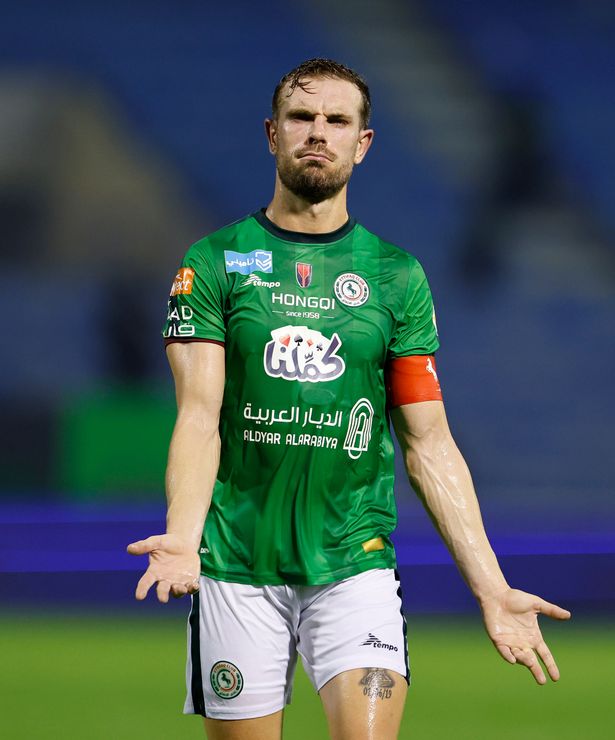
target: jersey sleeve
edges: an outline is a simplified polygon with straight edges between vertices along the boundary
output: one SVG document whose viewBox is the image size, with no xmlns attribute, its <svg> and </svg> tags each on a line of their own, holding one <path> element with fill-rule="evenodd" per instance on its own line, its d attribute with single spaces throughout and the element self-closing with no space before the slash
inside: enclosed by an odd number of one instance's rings
<svg viewBox="0 0 615 740">
<path fill-rule="evenodd" d="M 388 349 L 388 359 L 415 355 L 431 355 L 440 347 L 439 342 L 433 302 L 431 293 L 426 276 L 420 263 L 412 258 L 413 262 L 409 270 L 408 284 L 405 299 L 400 316 L 397 319 L 393 334 Z"/>
<path fill-rule="evenodd" d="M 174 278 L 169 297 L 167 317 L 162 334 L 167 344 L 177 341 L 211 341 L 224 343 L 226 331 L 224 308 L 226 298 L 224 286 L 218 275 L 211 251 L 202 242 L 192 246 L 184 258 Z"/>
</svg>

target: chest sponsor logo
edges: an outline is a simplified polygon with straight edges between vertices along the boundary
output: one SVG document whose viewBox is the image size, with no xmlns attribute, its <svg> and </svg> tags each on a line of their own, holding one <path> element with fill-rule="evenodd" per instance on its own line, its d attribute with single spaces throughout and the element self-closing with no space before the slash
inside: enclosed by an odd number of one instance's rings
<svg viewBox="0 0 615 740">
<path fill-rule="evenodd" d="M 358 459 L 362 453 L 368 450 L 369 444 L 371 439 L 374 410 L 370 401 L 366 398 L 360 398 L 355 404 L 351 410 L 348 424 L 347 432 L 343 446 L 351 459 Z"/>
<path fill-rule="evenodd" d="M 331 381 L 341 376 L 345 370 L 345 361 L 336 354 L 343 342 L 335 332 L 330 339 L 321 333 L 304 326 L 288 326 L 271 331 L 272 340 L 265 345 L 263 361 L 266 374 L 272 377 L 279 377 L 285 380 L 314 383 Z"/>
<path fill-rule="evenodd" d="M 250 402 L 246 403 L 243 410 L 243 416 L 247 423 L 240 432 L 245 442 L 270 446 L 303 447 L 315 447 L 335 450 L 344 441 L 343 449 L 347 451 L 350 458 L 356 460 L 368 449 L 372 437 L 373 407 L 367 398 L 359 398 L 350 412 L 336 411 L 326 412 L 322 409 L 307 408 L 297 405 L 283 408 L 257 407 Z M 366 553 L 384 549 L 384 541 L 379 537 L 363 542 L 362 547 Z M 345 429 L 345 438 L 337 436 L 343 434 Z"/>
<path fill-rule="evenodd" d="M 252 273 L 241 283 L 241 287 L 252 285 L 256 287 L 279 288 L 281 283 L 277 281 L 267 281 L 263 280 L 258 276 Z"/>
<path fill-rule="evenodd" d="M 366 303 L 369 297 L 370 291 L 369 286 L 365 279 L 354 273 L 343 273 L 335 279 L 334 288 L 334 292 L 337 299 L 345 305 L 352 307 L 358 307 Z"/>
<path fill-rule="evenodd" d="M 180 268 L 175 277 L 171 287 L 170 296 L 175 296 L 179 294 L 186 294 L 188 295 L 192 293 L 193 283 L 195 271 L 190 268 Z"/>
<path fill-rule="evenodd" d="M 312 265 L 308 263 L 296 262 L 296 278 L 298 285 L 302 288 L 308 288 L 312 281 Z"/>
<path fill-rule="evenodd" d="M 335 299 L 326 297 L 310 296 L 300 296 L 289 293 L 272 293 L 271 298 L 272 304 L 290 307 L 307 308 L 315 308 L 326 311 L 335 309 Z"/>
<path fill-rule="evenodd" d="M 254 250 L 248 253 L 237 252 L 230 250 L 225 250 L 225 268 L 227 273 L 237 272 L 241 274 L 248 275 L 255 270 L 266 273 L 273 273 L 273 267 L 272 252 L 264 250 Z"/>
</svg>

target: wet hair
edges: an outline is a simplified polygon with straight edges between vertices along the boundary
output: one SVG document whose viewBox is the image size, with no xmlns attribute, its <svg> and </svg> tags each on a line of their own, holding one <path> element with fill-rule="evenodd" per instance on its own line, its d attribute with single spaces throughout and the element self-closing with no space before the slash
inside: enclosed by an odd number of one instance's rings
<svg viewBox="0 0 615 740">
<path fill-rule="evenodd" d="M 350 68 L 343 64 L 326 58 L 315 58 L 305 61 L 282 77 L 274 90 L 272 102 L 272 115 L 275 120 L 278 115 L 282 91 L 288 83 L 289 88 L 288 97 L 299 87 L 305 91 L 307 87 L 306 78 L 324 78 L 339 79 L 349 81 L 357 87 L 362 96 L 361 119 L 361 127 L 364 128 L 368 125 L 371 112 L 371 102 L 369 88 L 363 77 Z"/>
</svg>

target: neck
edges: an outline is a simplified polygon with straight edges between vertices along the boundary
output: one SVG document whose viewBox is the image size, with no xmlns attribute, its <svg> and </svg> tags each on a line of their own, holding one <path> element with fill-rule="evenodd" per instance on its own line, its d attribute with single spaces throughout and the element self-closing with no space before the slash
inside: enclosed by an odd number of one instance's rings
<svg viewBox="0 0 615 740">
<path fill-rule="evenodd" d="M 274 224 L 286 230 L 307 233 L 328 233 L 336 230 L 343 226 L 349 219 L 346 206 L 347 186 L 330 199 L 314 204 L 303 200 L 287 189 L 276 174 L 276 182 L 273 198 L 266 210 L 266 215 Z"/>
</svg>

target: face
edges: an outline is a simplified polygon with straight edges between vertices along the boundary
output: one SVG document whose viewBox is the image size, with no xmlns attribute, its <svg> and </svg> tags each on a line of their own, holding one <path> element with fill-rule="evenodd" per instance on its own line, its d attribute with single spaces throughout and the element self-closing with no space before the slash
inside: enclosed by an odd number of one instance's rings
<svg viewBox="0 0 615 740">
<path fill-rule="evenodd" d="M 361 128 L 360 114 L 362 101 L 361 94 L 357 87 L 347 80 L 320 78 L 303 80 L 305 89 L 297 86 L 289 97 L 287 88 L 282 91 L 277 119 L 265 121 L 270 151 L 275 157 L 278 174 L 283 185 L 296 195 L 311 203 L 321 202 L 334 196 L 346 186 L 354 165 L 362 161 L 371 143 L 373 131 Z"/>
</svg>

